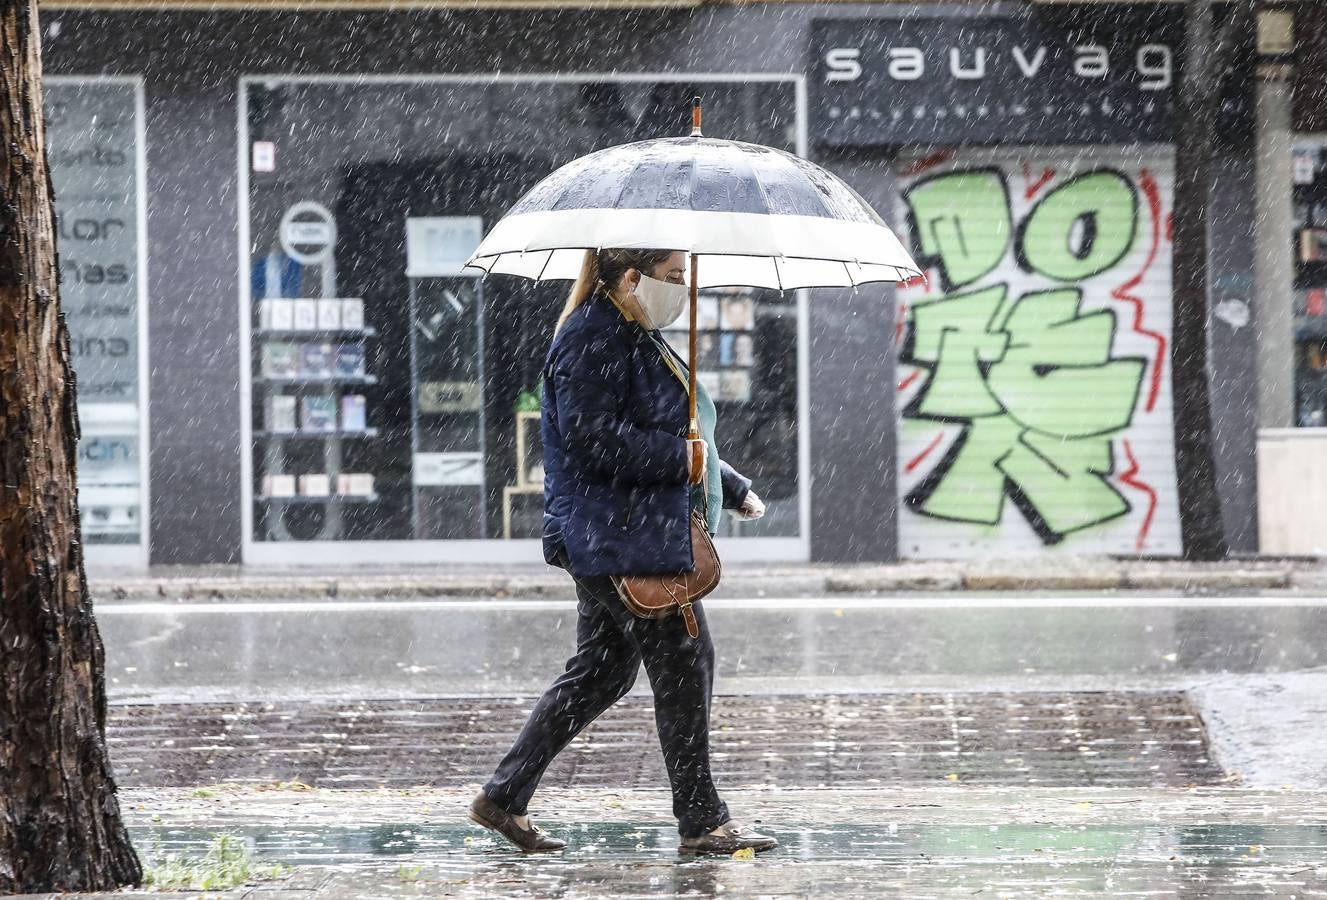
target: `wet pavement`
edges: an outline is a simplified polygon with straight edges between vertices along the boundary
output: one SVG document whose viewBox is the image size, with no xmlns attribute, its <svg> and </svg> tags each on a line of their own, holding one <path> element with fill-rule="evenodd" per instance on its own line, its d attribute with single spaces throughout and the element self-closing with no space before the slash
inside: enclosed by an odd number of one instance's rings
<svg viewBox="0 0 1327 900">
<path fill-rule="evenodd" d="M 1220 790 L 952 787 L 948 789 L 798 790 L 733 792 L 729 802 L 781 839 L 781 847 L 750 861 L 721 858 L 695 859 L 678 854 L 666 796 L 656 791 L 542 791 L 535 814 L 546 829 L 569 840 L 566 852 L 525 857 L 460 819 L 470 792 L 440 789 L 390 791 L 220 789 L 203 797 L 181 790 L 135 789 L 124 793 L 132 834 L 145 861 L 173 852 L 201 851 L 219 832 L 241 836 L 259 863 L 283 862 L 294 867 L 284 878 L 228 892 L 226 897 L 382 897 L 405 896 L 665 897 L 678 896 L 795 897 L 1122 896 L 1168 897 L 1327 896 L 1327 799 L 1317 792 Z"/>
<path fill-rule="evenodd" d="M 146 863 L 168 853 L 201 851 L 220 832 L 242 836 L 256 862 L 294 865 L 287 876 L 227 893 L 232 897 L 545 896 L 568 897 L 793 896 L 1327 896 L 1327 601 L 1312 596 L 931 595 L 726 598 L 707 601 L 718 650 L 715 775 L 735 812 L 779 836 L 784 846 L 753 861 L 679 857 L 644 682 L 557 761 L 532 810 L 542 825 L 572 842 L 567 852 L 540 858 L 520 856 L 463 820 L 465 804 L 535 696 L 560 669 L 573 644 L 574 606 L 563 600 L 121 601 L 98 605 L 110 683 L 112 752 L 131 829 Z M 294 779 L 339 787 L 284 790 L 269 782 Z M 366 791 L 344 787 L 376 783 L 415 787 Z"/>
<path fill-rule="evenodd" d="M 711 720 L 715 772 L 731 787 L 843 787 L 924 782 L 1085 786 L 1180 786 L 1229 782 L 1229 776 L 1211 759 L 1200 717 L 1184 695 L 1171 692 L 980 692 L 825 695 L 719 696 Z M 531 700 L 512 698 L 419 699 L 333 703 L 307 701 L 112 707 L 107 738 L 121 785 L 183 786 L 223 782 L 242 784 L 297 780 L 313 786 L 462 786 L 484 782 L 530 713 Z M 540 783 L 547 787 L 646 789 L 666 783 L 651 704 L 636 696 L 620 703 L 591 725 L 556 759 Z"/>
<path fill-rule="evenodd" d="M 706 602 L 718 654 L 716 689 L 729 693 L 778 693 L 925 688 L 1020 687 L 1079 688 L 1088 685 L 1147 688 L 1216 675 L 1293 672 L 1327 666 L 1327 601 L 1315 597 L 1235 597 L 1216 599 L 1147 596 L 1039 595 L 1027 596 L 920 595 L 908 597 L 731 598 Z M 516 695 L 541 692 L 574 649 L 575 603 L 558 600 L 390 600 L 110 604 L 96 609 L 107 650 L 108 688 L 112 701 L 165 701 L 333 696 L 343 697 Z"/>
</svg>

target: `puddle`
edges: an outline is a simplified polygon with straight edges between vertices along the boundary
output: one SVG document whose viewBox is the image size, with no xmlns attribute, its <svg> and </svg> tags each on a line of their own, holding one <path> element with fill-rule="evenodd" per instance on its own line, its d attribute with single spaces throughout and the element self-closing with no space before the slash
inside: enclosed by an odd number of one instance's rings
<svg viewBox="0 0 1327 900">
<path fill-rule="evenodd" d="M 1190 826 L 903 826 L 846 824 L 799 829 L 767 828 L 780 839 L 781 847 L 761 860 L 832 862 L 918 863 L 1011 864 L 1126 862 L 1218 866 L 1327 864 L 1327 826 L 1194 825 Z M 166 854 L 203 856 L 218 833 L 242 837 L 256 863 L 337 867 L 401 862 L 462 870 L 519 862 L 531 865 L 602 863 L 695 865 L 697 860 L 678 854 L 676 831 L 671 827 L 608 823 L 564 825 L 544 821 L 545 830 L 570 842 L 566 852 L 544 856 L 522 856 L 484 830 L 461 824 L 382 824 L 367 826 L 270 827 L 266 826 L 202 827 L 141 826 L 129 829 L 145 862 Z"/>
</svg>

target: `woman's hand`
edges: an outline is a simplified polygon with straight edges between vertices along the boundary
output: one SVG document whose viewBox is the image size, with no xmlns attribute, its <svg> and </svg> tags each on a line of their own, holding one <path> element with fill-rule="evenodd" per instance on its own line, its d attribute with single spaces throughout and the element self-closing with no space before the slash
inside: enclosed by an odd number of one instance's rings
<svg viewBox="0 0 1327 900">
<path fill-rule="evenodd" d="M 706 442 L 702 439 L 687 439 L 689 476 L 692 484 L 699 484 L 704 482 L 707 472 L 707 455 L 708 451 Z"/>
<path fill-rule="evenodd" d="M 765 505 L 754 490 L 749 489 L 743 502 L 737 511 L 738 515 L 741 520 L 753 520 L 761 518 L 765 513 Z"/>
</svg>

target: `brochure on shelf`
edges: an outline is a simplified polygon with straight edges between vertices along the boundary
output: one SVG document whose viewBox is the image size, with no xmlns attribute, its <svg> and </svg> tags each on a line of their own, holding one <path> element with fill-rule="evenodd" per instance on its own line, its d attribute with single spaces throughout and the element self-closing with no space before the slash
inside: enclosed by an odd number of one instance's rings
<svg viewBox="0 0 1327 900">
<path fill-rule="evenodd" d="M 1315 181 L 1317 166 L 1317 152 L 1313 149 L 1300 147 L 1292 149 L 1292 180 L 1294 184 L 1299 185 L 1311 184 Z"/>
<path fill-rule="evenodd" d="M 697 295 L 697 330 L 711 330 L 719 327 L 719 299 L 714 296 Z M 684 329 L 689 329 L 689 315 L 685 315 L 678 320 Z"/>
<path fill-rule="evenodd" d="M 730 331 L 746 331 L 754 328 L 754 302 L 750 296 L 723 297 L 721 319 L 723 329 Z"/>
<path fill-rule="evenodd" d="M 298 375 L 300 368 L 300 351 L 298 345 L 282 342 L 266 342 L 262 345 L 261 366 L 261 375 L 266 378 L 286 378 Z"/>
<path fill-rule="evenodd" d="M 336 347 L 335 356 L 335 376 L 342 378 L 363 378 L 366 373 L 365 347 L 361 344 L 343 344 Z"/>
<path fill-rule="evenodd" d="M 726 333 L 719 336 L 719 365 L 724 366 L 731 366 L 735 364 L 736 356 L 736 335 L 732 333 Z"/>
<path fill-rule="evenodd" d="M 307 377 L 316 378 L 329 378 L 333 375 L 336 355 L 336 346 L 329 343 L 306 343 L 301 346 L 300 365 L 300 374 Z"/>
<path fill-rule="evenodd" d="M 271 299 L 270 304 L 270 329 L 276 331 L 288 331 L 294 329 L 294 301 L 289 299 Z"/>
<path fill-rule="evenodd" d="M 1310 288 L 1305 293 L 1305 315 L 1312 317 L 1319 317 L 1327 315 L 1327 291 L 1323 288 Z"/>
<path fill-rule="evenodd" d="M 294 318 L 293 329 L 300 331 L 312 331 L 318 329 L 318 308 L 316 299 L 296 299 L 293 304 L 294 308 Z"/>
<path fill-rule="evenodd" d="M 317 299 L 317 327 L 321 330 L 339 330 L 342 326 L 342 304 L 340 299 L 336 298 Z"/>
<path fill-rule="evenodd" d="M 341 321 L 340 328 L 347 330 L 361 330 L 365 329 L 364 312 L 364 303 L 362 298 L 342 298 L 340 316 Z"/>
<path fill-rule="evenodd" d="M 271 432 L 293 432 L 297 430 L 297 406 L 296 397 L 282 394 L 270 394 L 265 401 L 265 428 Z"/>
<path fill-rule="evenodd" d="M 313 395 L 302 398 L 301 425 L 303 431 L 313 433 L 331 433 L 337 431 L 337 406 L 336 397 L 332 395 Z"/>
<path fill-rule="evenodd" d="M 1319 262 L 1327 260 L 1327 229 L 1314 227 L 1306 227 L 1301 229 L 1299 233 L 1300 239 L 1299 254 L 1300 262 Z"/>
<path fill-rule="evenodd" d="M 374 495 L 374 477 L 372 473 L 340 473 L 337 477 L 337 494 L 344 496 L 359 497 L 369 497 Z"/>
<path fill-rule="evenodd" d="M 751 334 L 740 334 L 735 336 L 734 347 L 734 365 L 748 367 L 754 365 L 754 340 Z"/>
<path fill-rule="evenodd" d="M 366 401 L 364 395 L 348 394 L 340 397 L 341 423 L 341 430 L 345 432 L 360 432 L 367 430 Z"/>
<path fill-rule="evenodd" d="M 296 476 L 287 474 L 269 474 L 263 476 L 262 485 L 262 497 L 291 497 L 296 495 Z"/>
<path fill-rule="evenodd" d="M 298 477 L 299 495 L 305 497 L 326 497 L 331 495 L 331 480 L 329 475 L 325 473 L 302 474 Z"/>
</svg>

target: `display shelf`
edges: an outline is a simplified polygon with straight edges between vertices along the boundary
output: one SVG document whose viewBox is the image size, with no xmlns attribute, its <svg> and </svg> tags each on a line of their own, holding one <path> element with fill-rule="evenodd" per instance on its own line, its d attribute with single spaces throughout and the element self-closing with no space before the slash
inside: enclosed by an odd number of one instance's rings
<svg viewBox="0 0 1327 900">
<path fill-rule="evenodd" d="M 311 385 L 319 386 L 338 385 L 375 385 L 379 381 L 375 375 L 366 375 L 362 376 L 255 376 L 255 383 L 262 383 L 272 386 L 288 386 Z"/>
<path fill-rule="evenodd" d="M 254 437 L 272 439 L 317 439 L 337 437 L 346 438 L 375 438 L 379 435 L 377 427 L 360 430 L 310 431 L 303 430 L 285 431 L 259 430 L 254 432 Z"/>
<path fill-rule="evenodd" d="M 335 336 L 355 338 L 373 338 L 377 336 L 377 330 L 370 326 L 361 329 L 349 328 L 311 329 L 258 329 L 255 333 L 257 337 L 264 339 L 294 339 L 308 337 L 330 337 Z"/>
<path fill-rule="evenodd" d="M 311 505 L 333 503 L 356 503 L 361 504 L 378 502 L 382 496 L 377 494 L 367 495 L 342 495 L 335 494 L 324 496 L 257 496 L 255 501 L 273 504 L 277 503 Z"/>
</svg>

